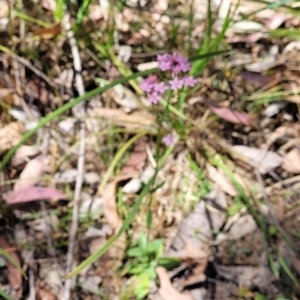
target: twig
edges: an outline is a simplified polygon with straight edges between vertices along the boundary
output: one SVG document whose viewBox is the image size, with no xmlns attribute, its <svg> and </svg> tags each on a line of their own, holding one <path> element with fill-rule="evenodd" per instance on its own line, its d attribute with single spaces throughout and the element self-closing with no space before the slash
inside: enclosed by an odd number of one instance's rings
<svg viewBox="0 0 300 300">
<path fill-rule="evenodd" d="M 47 76 L 42 72 L 33 66 L 29 61 L 24 58 L 17 55 L 7 48 L 2 45 L 0 45 L 0 51 L 1 51 L 9 55 L 15 59 L 19 62 L 24 65 L 38 76 L 40 77 L 52 87 L 54 87 L 55 86 L 53 82 L 50 80 L 48 76 Z"/>
<path fill-rule="evenodd" d="M 79 154 L 77 166 L 77 175 L 74 194 L 73 207 L 72 221 L 69 233 L 68 253 L 67 254 L 66 271 L 67 275 L 71 270 L 73 261 L 73 256 L 75 245 L 78 226 L 78 220 L 79 202 L 82 188 L 84 171 L 85 157 L 85 151 L 86 127 L 84 119 L 83 121 L 80 121 L 80 141 Z M 80 96 L 84 96 L 85 92 L 81 71 L 82 71 L 80 55 L 74 35 L 71 29 L 70 18 L 69 12 L 65 11 L 64 25 L 71 48 L 72 53 L 73 57 L 76 83 L 76 87 Z M 69 300 L 72 283 L 72 279 L 68 278 L 65 282 L 63 297 L 64 300 Z M 84 103 L 80 103 L 74 107 L 73 112 L 77 117 L 84 117 L 85 115 Z"/>
<path fill-rule="evenodd" d="M 31 266 L 29 268 L 29 297 L 26 299 L 31 300 L 36 300 L 36 291 L 34 283 L 34 272 Z"/>
</svg>

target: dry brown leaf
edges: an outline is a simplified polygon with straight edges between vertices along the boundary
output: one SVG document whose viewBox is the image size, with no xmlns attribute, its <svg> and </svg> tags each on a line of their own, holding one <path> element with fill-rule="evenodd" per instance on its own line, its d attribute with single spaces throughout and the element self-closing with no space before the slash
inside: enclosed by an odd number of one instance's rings
<svg viewBox="0 0 300 300">
<path fill-rule="evenodd" d="M 8 16 L 9 8 L 8 2 L 4 0 L 0 0 L 0 18 L 4 18 L 4 17 Z"/>
<path fill-rule="evenodd" d="M 262 149 L 251 147 L 241 145 L 237 145 L 230 148 L 234 151 L 230 153 L 233 158 L 241 159 L 241 160 L 246 162 L 250 165 L 258 169 L 261 174 L 265 174 L 280 166 L 283 160 L 283 158 L 278 154 L 274 152 Z"/>
<path fill-rule="evenodd" d="M 143 127 L 143 126 L 151 128 L 151 127 L 156 126 L 156 124 L 154 116 L 148 113 L 140 111 L 134 112 L 130 114 L 127 114 L 118 109 L 100 108 L 96 108 L 91 112 L 91 116 L 96 117 L 104 118 L 107 119 L 120 126 L 123 126 L 127 128 L 134 129 Z"/>
<path fill-rule="evenodd" d="M 254 121 L 254 116 L 248 113 L 235 111 L 227 107 L 222 107 L 215 104 L 209 100 L 205 98 L 204 102 L 209 108 L 211 111 L 221 118 L 229 122 L 237 124 L 242 124 L 247 126 L 249 125 L 253 125 Z"/>
<path fill-rule="evenodd" d="M 284 157 L 282 165 L 281 164 L 282 168 L 288 172 L 293 173 L 300 173 L 300 152 L 298 148 L 294 148 L 288 152 Z"/>
<path fill-rule="evenodd" d="M 102 202 L 103 212 L 105 216 L 108 223 L 114 231 L 116 231 L 120 228 L 122 224 L 122 220 L 120 218 L 118 214 L 117 208 L 116 197 L 116 191 L 117 183 L 132 178 L 132 173 L 130 174 L 122 174 L 118 176 L 111 182 L 109 182 L 103 190 L 101 194 L 102 194 Z"/>
<path fill-rule="evenodd" d="M 280 65 L 281 61 L 270 55 L 270 56 L 263 57 L 259 59 L 255 62 L 249 64 L 245 66 L 246 70 L 253 72 L 258 72 L 258 73 L 267 71 L 279 65 Z"/>
<path fill-rule="evenodd" d="M 284 96 L 284 100 L 290 102 L 298 104 L 300 103 L 300 96 L 298 95 L 292 95 L 288 96 Z"/>
<path fill-rule="evenodd" d="M 5 126 L 0 129 L 0 154 L 1 154 L 5 151 L 9 150 L 19 142 L 21 138 L 23 133 L 25 132 L 25 128 L 24 127 L 21 123 L 17 122 L 12 122 Z"/>
<path fill-rule="evenodd" d="M 108 183 L 102 192 L 103 211 L 108 223 L 114 231 L 118 230 L 122 223 L 117 211 L 116 196 L 116 187 L 118 182 L 130 179 L 136 176 L 143 167 L 145 165 L 145 161 L 147 157 L 146 147 L 147 143 L 146 143 L 145 139 L 141 139 L 141 140 L 137 142 L 132 151 L 119 176 L 116 177 L 112 182 Z"/>
<path fill-rule="evenodd" d="M 192 296 L 189 294 L 183 294 L 179 292 L 173 287 L 168 275 L 166 269 L 162 267 L 157 267 L 156 270 L 158 276 L 160 281 L 159 295 L 164 299 L 162 300 L 171 300 L 169 299 L 176 300 L 193 300 Z"/>
<path fill-rule="evenodd" d="M 234 222 L 232 226 L 230 228 L 228 235 L 228 239 L 233 240 L 237 240 L 249 234 L 255 230 L 256 230 L 257 226 L 257 225 L 252 215 L 246 215 L 239 217 L 236 222 Z M 229 219 L 228 222 L 231 222 L 231 219 Z M 231 217 L 234 218 L 235 216 Z"/>
<path fill-rule="evenodd" d="M 56 200 L 61 200 L 69 198 L 65 195 L 65 194 L 58 190 L 54 188 L 48 187 L 30 187 L 28 188 L 19 190 L 8 193 L 4 198 L 7 203 L 10 204 L 24 203 L 33 201 L 42 200 L 47 200 L 51 199 Z"/>
<path fill-rule="evenodd" d="M 108 183 L 104 189 L 102 193 L 103 198 L 102 199 L 103 211 L 105 216 L 108 223 L 114 231 L 118 230 L 122 224 L 122 220 L 120 218 L 118 214 L 117 208 L 116 197 L 116 186 L 117 182 L 113 181 L 109 183 Z"/>
<path fill-rule="evenodd" d="M 39 30 L 33 33 L 33 36 L 38 36 L 42 38 L 43 39 L 50 39 L 54 37 L 59 34 L 60 34 L 61 30 L 61 24 L 59 23 L 57 24 L 55 24 L 50 27 L 45 29 Z"/>
<path fill-rule="evenodd" d="M 137 142 L 132 151 L 127 161 L 121 171 L 120 175 L 116 177 L 113 181 L 108 183 L 102 192 L 102 206 L 103 212 L 108 223 L 114 232 L 117 232 L 122 225 L 122 221 L 119 216 L 117 207 L 116 198 L 116 190 L 118 182 L 130 179 L 138 175 L 139 171 L 144 167 L 146 158 L 147 158 L 146 145 L 147 145 L 145 139 L 141 139 L 141 140 Z M 115 258 L 119 258 L 123 256 L 126 246 L 126 236 L 122 235 L 115 244 L 111 247 L 110 251 L 110 255 Z"/>
<path fill-rule="evenodd" d="M 39 149 L 35 146 L 22 145 L 16 152 L 12 159 L 12 165 L 15 167 L 19 166 L 19 165 L 24 163 L 24 162 L 28 161 L 30 157 L 33 157 L 39 154 Z"/>
<path fill-rule="evenodd" d="M 247 35 L 237 35 L 230 37 L 226 38 L 226 42 L 229 43 L 241 43 L 239 42 L 246 43 L 254 43 L 261 39 L 264 35 L 264 33 L 262 32 L 257 32 Z"/>
<path fill-rule="evenodd" d="M 1 102 L 7 103 L 7 104 L 11 106 L 12 104 L 13 106 L 14 100 L 13 95 L 12 95 L 15 91 L 15 89 L 11 88 L 0 88 L 0 98 Z"/>
<path fill-rule="evenodd" d="M 10 260 L 6 259 L 6 263 L 8 271 L 7 278 L 10 285 L 12 289 L 18 290 L 19 297 L 22 293 L 22 275 L 20 271 L 15 265 L 16 264 L 18 264 L 21 268 L 21 262 L 19 257 L 16 252 L 12 250 L 12 248 L 9 244 L 4 238 L 0 236 L 0 248 L 4 249 L 4 251 L 7 251 L 11 258 L 12 258 L 15 264 L 14 265 Z"/>
<path fill-rule="evenodd" d="M 215 264 L 215 268 L 218 274 L 225 279 L 230 280 L 242 286 L 249 288 L 262 288 L 264 289 L 271 284 L 274 278 L 273 274 L 271 272 L 267 267 L 263 266 L 256 267 L 248 266 L 224 266 Z"/>
<path fill-rule="evenodd" d="M 40 178 L 43 174 L 43 173 L 49 169 L 49 165 L 50 161 L 48 157 L 44 156 L 39 156 L 29 161 L 21 173 L 20 176 L 19 180 L 15 183 L 14 187 L 14 191 L 15 191 L 28 188 L 37 184 L 40 180 Z"/>
<path fill-rule="evenodd" d="M 215 183 L 218 188 L 229 195 L 234 196 L 232 197 L 237 196 L 238 193 L 232 184 L 226 176 L 221 170 L 219 170 L 207 163 L 206 166 L 207 171 L 208 169 L 208 178 Z"/>
<path fill-rule="evenodd" d="M 58 299 L 56 297 L 50 290 L 43 288 L 44 289 L 39 289 L 36 294 L 36 300 L 54 300 Z"/>
<path fill-rule="evenodd" d="M 276 12 L 267 20 L 266 24 L 265 24 L 267 28 L 273 30 L 278 28 L 287 18 L 288 17 L 287 14 L 280 12 Z"/>
<path fill-rule="evenodd" d="M 147 144 L 145 139 L 140 139 L 136 144 L 131 152 L 129 157 L 122 169 L 121 174 L 135 173 L 141 171 L 145 164 L 145 162 L 147 158 Z"/>
</svg>

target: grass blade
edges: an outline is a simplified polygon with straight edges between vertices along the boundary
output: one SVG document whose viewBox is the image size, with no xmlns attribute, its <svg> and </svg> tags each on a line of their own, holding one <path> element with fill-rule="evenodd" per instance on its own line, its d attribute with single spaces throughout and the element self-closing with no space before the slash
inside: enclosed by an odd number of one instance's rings
<svg viewBox="0 0 300 300">
<path fill-rule="evenodd" d="M 68 278 L 75 276 L 81 272 L 85 268 L 90 265 L 98 259 L 111 247 L 113 243 L 117 241 L 120 236 L 125 232 L 132 222 L 136 215 L 143 200 L 145 196 L 151 192 L 151 186 L 154 184 L 158 171 L 162 168 L 173 149 L 173 147 L 169 147 L 162 158 L 157 169 L 155 173 L 148 183 L 145 185 L 130 212 L 128 216 L 124 221 L 122 226 L 116 235 L 112 236 L 101 248 L 91 255 L 73 270 L 67 275 L 67 279 Z"/>
</svg>

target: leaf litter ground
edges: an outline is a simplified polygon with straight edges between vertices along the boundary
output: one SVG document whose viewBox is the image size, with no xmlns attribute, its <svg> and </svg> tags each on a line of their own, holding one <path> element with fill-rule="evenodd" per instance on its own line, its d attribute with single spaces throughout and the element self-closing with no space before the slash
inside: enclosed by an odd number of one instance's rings
<svg viewBox="0 0 300 300">
<path fill-rule="evenodd" d="M 300 270 L 299 253 L 299 134 L 299 45 L 293 38 L 293 31 L 299 29 L 299 19 L 290 8 L 288 12 L 278 5 L 259 11 L 262 4 L 242 2 L 236 10 L 235 21 L 217 50 L 232 49 L 227 54 L 209 60 L 199 78 L 197 88 L 188 93 L 185 103 L 185 122 L 175 113 L 173 124 L 180 138 L 157 178 L 158 189 L 147 195 L 129 228 L 101 258 L 81 271 L 72 288 L 72 299 L 154 299 L 298 299 Z M 19 149 L 1 174 L 0 249 L 1 267 L 0 271 L 1 293 L 16 299 L 62 299 L 69 228 L 72 217 L 75 182 L 78 175 L 77 166 L 79 142 L 78 121 L 71 111 L 57 118 Z M 137 82 L 115 87 L 87 101 L 85 172 L 79 212 L 79 223 L 74 256 L 74 267 L 98 249 L 119 229 L 135 202 L 142 187 L 155 172 L 156 162 L 155 152 L 159 119 L 164 108 L 152 106 L 140 95 Z M 16 15 L 10 19 L 5 1 L 1 1 L 0 19 L 10 25 L 1 30 L 1 80 L 0 152 L 2 156 L 19 141 L 24 132 L 36 125 L 39 119 L 77 95 L 74 83 L 73 60 L 62 27 L 55 24 L 53 8 L 47 1 L 24 3 L 25 16 L 18 14 L 18 5 L 12 7 Z M 205 31 L 219 32 L 227 1 L 213 17 L 217 19 L 212 29 L 207 28 L 207 2 L 195 1 L 194 15 L 178 3 L 160 2 L 136 5 L 130 2 L 118 9 L 91 3 L 89 12 L 76 34 L 83 66 L 82 74 L 87 92 L 96 86 L 144 68 L 147 62 L 155 65 L 156 55 L 176 50 L 186 54 L 196 54 L 200 40 L 207 41 Z M 158 276 L 146 288 L 148 295 L 141 296 L 145 280 L 151 277 L 145 267 L 134 277 L 128 271 L 132 266 L 141 267 L 143 262 L 129 257 L 127 250 L 144 244 L 142 232 L 146 233 L 147 242 L 164 238 L 163 257 L 179 258 L 180 264 L 173 268 L 153 267 Z M 120 149 L 136 135 L 142 133 L 127 149 L 110 170 L 111 165 Z M 240 18 L 255 11 L 246 22 Z M 39 19 L 41 8 L 45 14 L 41 23 Z M 212 11 L 218 4 L 212 0 Z M 26 34 L 20 29 L 25 24 Z M 116 23 L 110 22 L 113 15 Z"/>
</svg>

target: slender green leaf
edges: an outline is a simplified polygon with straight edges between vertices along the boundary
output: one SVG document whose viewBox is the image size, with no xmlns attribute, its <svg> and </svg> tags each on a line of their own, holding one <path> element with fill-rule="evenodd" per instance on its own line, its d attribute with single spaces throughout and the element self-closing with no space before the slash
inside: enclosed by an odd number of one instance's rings
<svg viewBox="0 0 300 300">
<path fill-rule="evenodd" d="M 12 298 L 4 291 L 0 288 L 0 296 L 4 298 L 2 299 L 9 300 L 13 300 L 13 298 Z"/>
</svg>

